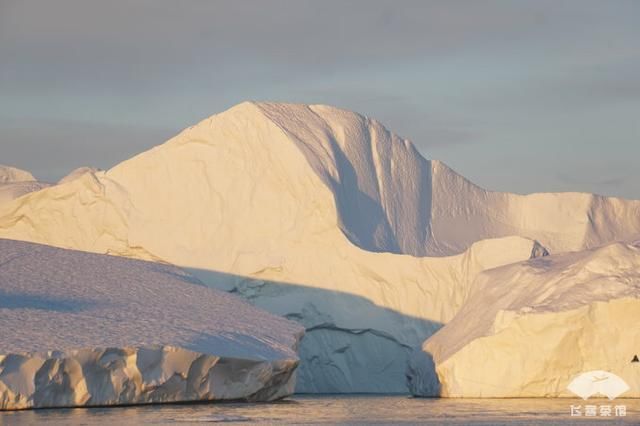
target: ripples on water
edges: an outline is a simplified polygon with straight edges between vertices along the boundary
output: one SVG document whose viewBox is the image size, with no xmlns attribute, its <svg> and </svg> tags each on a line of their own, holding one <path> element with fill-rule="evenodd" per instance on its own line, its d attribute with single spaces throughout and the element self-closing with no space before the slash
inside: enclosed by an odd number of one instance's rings
<svg viewBox="0 0 640 426">
<path fill-rule="evenodd" d="M 402 396 L 351 396 L 297 396 L 280 402 L 252 404 L 246 403 L 186 404 L 80 409 L 34 410 L 0 413 L 0 425 L 42 424 L 53 425 L 111 425 L 124 426 L 144 424 L 164 425 L 176 423 L 180 425 L 213 423 L 236 424 L 262 423 L 267 424 L 309 424 L 318 423 L 377 424 L 478 425 L 538 425 L 542 424 L 559 425 L 598 425 L 621 424 L 640 425 L 640 399 L 619 399 L 611 402 L 605 399 L 594 399 L 587 402 L 592 405 L 626 405 L 627 417 L 612 417 L 578 418 L 569 416 L 571 404 L 584 406 L 586 402 L 576 399 L 421 399 Z"/>
</svg>

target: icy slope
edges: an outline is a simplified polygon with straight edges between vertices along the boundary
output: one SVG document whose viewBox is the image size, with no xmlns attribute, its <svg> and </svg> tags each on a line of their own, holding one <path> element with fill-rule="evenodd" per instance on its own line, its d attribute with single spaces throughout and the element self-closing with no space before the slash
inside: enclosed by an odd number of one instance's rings
<svg viewBox="0 0 640 426">
<path fill-rule="evenodd" d="M 410 142 L 391 133 L 378 122 L 354 113 L 322 105 L 260 104 L 254 105 L 273 123 L 277 125 L 300 150 L 316 173 L 330 190 L 334 198 L 340 227 L 353 242 L 366 250 L 395 252 L 419 256 L 461 253 L 473 242 L 488 238 L 517 235 L 537 240 L 552 252 L 582 249 L 621 239 L 632 233 L 640 232 L 640 201 L 631 201 L 580 193 L 520 195 L 485 191 L 454 172 L 441 162 L 425 160 Z"/>
<path fill-rule="evenodd" d="M 0 240 L 0 409 L 17 409 L 30 407 L 112 405 L 178 401 L 235 399 L 270 400 L 292 394 L 294 387 L 294 371 L 298 362 L 296 348 L 303 331 L 299 325 L 260 310 L 233 296 L 208 288 L 181 270 L 172 266 L 61 249 L 11 240 Z"/>
<path fill-rule="evenodd" d="M 259 306 L 294 319 L 307 326 L 308 334 L 301 348 L 300 390 L 338 392 L 405 390 L 403 362 L 411 345 L 418 344 L 454 315 L 465 300 L 473 276 L 484 269 L 527 259 L 543 251 L 531 239 L 537 239 L 554 250 L 579 249 L 640 232 L 640 202 L 605 198 L 584 194 L 540 194 L 525 196 L 485 192 L 438 162 L 425 160 L 409 142 L 394 135 L 374 120 L 332 107 L 245 102 L 183 131 L 176 137 L 105 172 L 91 172 L 0 206 L 0 236 L 95 252 L 167 262 L 186 267 L 207 284 L 243 295 Z M 480 242 L 478 246 L 470 248 L 475 241 L 515 234 L 519 237 Z M 459 255 L 437 259 L 415 258 L 426 254 Z"/>
<path fill-rule="evenodd" d="M 0 165 L 0 204 L 10 201 L 23 195 L 43 188 L 49 186 L 49 185 L 45 183 L 37 182 L 31 173 L 13 167 Z"/>
<path fill-rule="evenodd" d="M 456 397 L 527 397 L 572 396 L 566 388 L 573 378 L 583 372 L 605 370 L 622 378 L 631 388 L 624 397 L 640 397 L 640 365 L 631 362 L 635 355 L 640 354 L 640 248 L 631 245 L 612 244 L 593 250 L 546 257 L 506 266 L 482 273 L 474 284 L 470 297 L 455 318 L 423 344 L 423 352 L 413 358 L 409 371 L 411 392 L 418 395 L 437 395 Z"/>
</svg>

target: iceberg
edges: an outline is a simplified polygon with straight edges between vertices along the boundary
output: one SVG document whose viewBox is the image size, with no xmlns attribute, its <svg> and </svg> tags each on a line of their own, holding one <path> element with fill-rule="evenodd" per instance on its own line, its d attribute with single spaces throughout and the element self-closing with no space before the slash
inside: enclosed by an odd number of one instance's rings
<svg viewBox="0 0 640 426">
<path fill-rule="evenodd" d="M 290 395 L 294 390 L 296 366 L 299 362 L 296 351 L 304 329 L 295 323 L 256 308 L 236 297 L 207 287 L 182 270 L 169 265 L 62 249 L 0 238 L 0 410 L 33 408 L 119 405 L 170 402 L 223 400 L 269 401 Z"/>
<path fill-rule="evenodd" d="M 374 119 L 330 106 L 245 102 L 192 126 L 166 142 L 104 171 L 86 170 L 63 182 L 0 205 L 0 237 L 176 265 L 189 271 L 207 285 L 239 295 L 255 305 L 303 324 L 307 333 L 300 347 L 301 364 L 297 390 L 304 392 L 406 392 L 405 363 L 412 349 L 452 319 L 465 302 L 476 276 L 484 270 L 564 250 L 581 250 L 640 234 L 640 202 L 580 193 L 517 195 L 487 191 L 476 186 L 440 162 L 423 158 L 411 142 L 394 134 Z"/>
<path fill-rule="evenodd" d="M 475 398 L 480 397 L 568 397 L 577 394 L 585 398 L 597 392 L 610 396 L 640 397 L 640 377 L 637 364 L 633 360 L 640 343 L 640 248 L 632 245 L 614 243 L 596 249 L 535 259 L 486 271 L 478 276 L 468 300 L 452 320 L 424 343 L 421 350 L 412 356 L 408 372 L 409 385 L 413 395 Z M 608 383 L 586 388 L 581 383 L 588 372 L 612 379 Z"/>
</svg>

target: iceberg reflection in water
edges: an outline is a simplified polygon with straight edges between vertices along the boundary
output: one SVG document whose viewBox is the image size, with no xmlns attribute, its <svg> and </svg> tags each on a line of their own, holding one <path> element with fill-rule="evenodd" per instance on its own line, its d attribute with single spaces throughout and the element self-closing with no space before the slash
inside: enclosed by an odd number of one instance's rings
<svg viewBox="0 0 640 426">
<path fill-rule="evenodd" d="M 585 401 L 578 398 L 538 399 L 423 399 L 404 396 L 364 395 L 325 395 L 321 396 L 298 396 L 276 403 L 229 403 L 166 405 L 54 410 L 35 410 L 0 413 L 0 425 L 26 424 L 71 425 L 89 425 L 118 424 L 122 426 L 145 424 L 191 424 L 214 423 L 237 424 L 263 423 L 270 424 L 354 423 L 367 424 L 416 424 L 439 425 L 443 424 L 464 425 L 538 425 L 542 424 L 565 425 L 579 425 L 593 419 L 598 425 L 613 424 L 638 424 L 640 420 L 640 399 L 617 399 L 613 401 L 598 398 Z M 582 417 L 571 417 L 571 405 L 591 405 L 599 407 L 603 405 L 625 405 L 626 417 L 600 417 L 598 411 L 595 418 L 586 419 L 582 409 Z"/>
</svg>

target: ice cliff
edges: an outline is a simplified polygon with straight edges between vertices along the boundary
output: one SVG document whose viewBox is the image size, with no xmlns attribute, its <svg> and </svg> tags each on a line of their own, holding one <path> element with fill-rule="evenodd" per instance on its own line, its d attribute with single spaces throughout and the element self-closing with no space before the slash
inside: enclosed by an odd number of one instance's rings
<svg viewBox="0 0 640 426">
<path fill-rule="evenodd" d="M 640 397 L 640 364 L 631 362 L 640 351 L 640 247 L 615 243 L 597 249 L 540 258 L 487 271 L 480 274 L 467 301 L 454 319 L 424 343 L 422 351 L 413 356 L 408 374 L 410 389 L 415 395 L 459 397 L 542 397 L 573 396 L 566 386 L 581 373 L 596 370 L 608 371 L 622 378 L 631 388 L 624 397 Z"/>
<path fill-rule="evenodd" d="M 68 250 L 0 238 L 0 409 L 110 405 L 207 400 L 236 400 L 270 401 L 293 393 L 298 359 L 295 351 L 304 330 L 299 325 L 261 310 L 233 296 L 207 287 L 185 272 L 169 265 Z"/>
<path fill-rule="evenodd" d="M 188 269 L 206 284 L 242 296 L 254 304 L 302 323 L 308 331 L 300 349 L 302 359 L 298 390 L 314 392 L 350 392 L 405 391 L 404 364 L 412 345 L 417 345 L 452 318 L 465 301 L 476 275 L 485 270 L 555 251 L 584 249 L 640 233 L 640 202 L 582 194 L 535 194 L 526 196 L 490 192 L 477 187 L 441 163 L 424 159 L 410 142 L 395 135 L 371 118 L 327 106 L 246 102 L 192 126 L 169 141 L 105 171 L 89 171 L 67 181 L 0 205 L 0 236 L 101 253 L 171 263 Z"/>
</svg>

